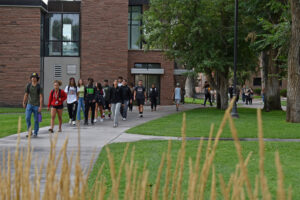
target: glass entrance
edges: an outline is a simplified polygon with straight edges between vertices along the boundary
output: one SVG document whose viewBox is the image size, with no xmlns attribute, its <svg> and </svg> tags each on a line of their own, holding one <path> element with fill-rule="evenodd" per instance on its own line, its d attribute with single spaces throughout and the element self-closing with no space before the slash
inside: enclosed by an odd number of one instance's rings
<svg viewBox="0 0 300 200">
<path fill-rule="evenodd" d="M 135 75 L 135 86 L 137 86 L 139 80 L 142 80 L 143 82 L 143 86 L 144 86 L 146 90 L 147 96 L 149 96 L 150 89 L 152 86 L 152 84 L 155 84 L 155 86 L 158 90 L 158 104 L 160 104 L 160 75 L 154 75 L 142 74 L 138 74 L 140 75 Z"/>
</svg>

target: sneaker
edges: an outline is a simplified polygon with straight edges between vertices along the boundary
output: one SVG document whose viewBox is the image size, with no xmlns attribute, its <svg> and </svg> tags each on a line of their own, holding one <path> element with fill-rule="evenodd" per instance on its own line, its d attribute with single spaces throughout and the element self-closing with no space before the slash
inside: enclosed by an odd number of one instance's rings
<svg viewBox="0 0 300 200">
<path fill-rule="evenodd" d="M 76 121 L 73 121 L 72 124 L 75 125 L 76 125 Z"/>
<path fill-rule="evenodd" d="M 126 121 L 126 118 L 121 119 L 124 121 Z"/>
<path fill-rule="evenodd" d="M 48 131 L 51 133 L 55 132 L 53 130 L 53 129 L 50 128 Z"/>
<path fill-rule="evenodd" d="M 100 122 L 103 122 L 105 120 L 102 118 L 101 117 Z"/>
<path fill-rule="evenodd" d="M 97 121 L 97 119 L 94 119 L 93 123 L 96 123 Z"/>
<path fill-rule="evenodd" d="M 70 126 L 72 122 L 72 119 L 70 119 L 69 122 Z"/>
<path fill-rule="evenodd" d="M 27 134 L 26 137 L 27 139 L 29 136 L 29 134 Z M 33 134 L 32 132 L 30 136 L 33 136 Z"/>
<path fill-rule="evenodd" d="M 37 134 L 35 134 L 34 133 L 33 138 L 37 138 Z"/>
<path fill-rule="evenodd" d="M 84 122 L 84 126 L 85 124 L 87 127 L 88 123 L 89 122 Z"/>
<path fill-rule="evenodd" d="M 119 124 L 114 124 L 113 126 L 115 129 L 118 125 Z"/>
<path fill-rule="evenodd" d="M 140 117 L 141 118 L 144 116 L 141 114 Z"/>
</svg>

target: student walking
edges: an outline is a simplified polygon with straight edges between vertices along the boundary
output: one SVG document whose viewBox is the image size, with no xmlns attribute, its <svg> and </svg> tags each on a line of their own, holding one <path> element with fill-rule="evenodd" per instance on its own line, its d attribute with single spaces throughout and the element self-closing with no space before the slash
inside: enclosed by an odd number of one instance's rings
<svg viewBox="0 0 300 200">
<path fill-rule="evenodd" d="M 149 91 L 149 95 L 151 103 L 151 113 L 153 110 L 156 111 L 157 104 L 158 92 L 157 87 L 156 89 L 155 84 L 152 84 L 152 86 Z"/>
<path fill-rule="evenodd" d="M 77 113 L 77 117 L 78 123 L 80 122 L 81 118 L 81 109 L 85 114 L 84 109 L 84 89 L 85 91 L 84 83 L 82 79 L 79 79 L 78 81 L 77 94 L 78 102 Z"/>
<path fill-rule="evenodd" d="M 248 88 L 250 89 L 247 89 L 245 96 L 246 94 L 246 105 L 250 104 L 251 105 L 252 105 L 253 93 L 254 95 L 252 88 Z"/>
<path fill-rule="evenodd" d="M 104 91 L 102 87 L 101 83 L 97 83 L 97 88 L 95 96 L 96 95 L 95 99 L 96 97 L 96 103 L 97 107 L 96 111 L 98 116 L 98 109 L 100 109 L 100 122 L 103 122 L 103 118 L 104 118 L 103 114 L 103 110 L 105 103 L 104 97 L 105 95 Z M 96 118 L 95 121 L 93 122 L 96 122 Z"/>
<path fill-rule="evenodd" d="M 53 84 L 54 85 L 54 89 L 50 92 L 48 104 L 48 110 L 49 112 L 51 106 L 51 127 L 49 130 L 50 133 L 53 133 L 54 125 L 56 114 L 58 114 L 59 126 L 58 132 L 62 132 L 62 120 L 63 106 L 63 102 L 67 99 L 67 95 L 64 90 L 61 90 L 60 87 L 62 84 L 62 82 L 57 80 L 55 80 Z"/>
<path fill-rule="evenodd" d="M 69 80 L 69 84 L 67 85 L 65 89 L 65 93 L 67 93 L 67 105 L 69 117 L 69 124 L 77 125 L 76 124 L 76 118 L 78 102 L 77 101 L 77 90 L 78 90 L 76 85 L 75 78 L 71 77 Z"/>
<path fill-rule="evenodd" d="M 88 78 L 88 85 L 89 86 L 85 87 L 84 93 L 85 105 L 85 120 L 84 125 L 88 125 L 88 118 L 90 107 L 91 109 L 91 124 L 94 125 L 95 109 L 96 100 L 95 97 L 96 89 L 93 84 L 94 80 L 92 78 Z"/>
<path fill-rule="evenodd" d="M 123 120 L 124 122 L 127 118 L 127 113 L 129 104 L 132 103 L 132 96 L 130 88 L 127 85 L 127 80 L 124 79 L 122 85 L 120 89 L 121 89 L 122 105 L 123 109 L 122 110 L 122 114 L 121 112 Z"/>
<path fill-rule="evenodd" d="M 179 107 L 181 100 L 181 90 L 179 82 L 178 84 L 177 82 L 176 87 L 174 91 L 174 96 L 173 94 L 175 101 L 176 107 L 176 111 L 179 111 Z"/>
<path fill-rule="evenodd" d="M 204 88 L 205 96 L 204 104 L 202 105 L 206 106 L 206 101 L 209 100 L 210 106 L 214 106 L 212 104 L 210 90 L 211 90 L 210 87 L 209 83 L 206 81 L 205 82 Z"/>
<path fill-rule="evenodd" d="M 141 79 L 138 83 L 138 86 L 135 88 L 134 93 L 134 99 L 137 103 L 138 108 L 139 112 L 139 116 L 142 117 L 143 117 L 143 107 L 147 99 L 146 98 L 146 91 L 144 85 L 143 87 L 143 82 Z"/>
<path fill-rule="evenodd" d="M 37 137 L 39 129 L 39 121 L 38 116 L 42 109 L 43 101 L 43 90 L 38 82 L 39 81 L 39 77 L 37 73 L 32 73 L 30 77 L 31 83 L 27 84 L 27 85 L 25 89 L 25 94 L 23 100 L 23 107 L 27 109 L 26 110 L 25 112 L 26 118 L 27 130 L 30 130 L 31 126 L 31 118 L 32 112 L 34 115 L 34 137 Z M 31 134 L 32 136 L 32 133 L 28 133 Z M 28 137 L 28 136 L 29 135 L 25 136 Z"/>
<path fill-rule="evenodd" d="M 131 100 L 129 104 L 129 109 L 132 113 L 133 107 L 134 93 L 135 88 L 134 87 L 133 83 L 130 83 L 129 86 L 131 93 Z"/>
<path fill-rule="evenodd" d="M 108 80 L 104 80 L 104 82 L 103 89 L 105 94 L 104 98 L 105 102 L 104 109 L 104 117 L 105 119 L 105 115 L 106 109 L 108 113 L 108 117 L 111 118 L 111 114 L 110 101 L 110 90 L 111 88 L 108 83 Z"/>
<path fill-rule="evenodd" d="M 112 115 L 114 122 L 113 128 L 118 126 L 118 118 L 120 111 L 121 104 L 123 100 L 122 99 L 121 90 L 119 86 L 118 85 L 118 81 L 114 79 L 113 86 L 110 90 L 110 99 Z"/>
</svg>

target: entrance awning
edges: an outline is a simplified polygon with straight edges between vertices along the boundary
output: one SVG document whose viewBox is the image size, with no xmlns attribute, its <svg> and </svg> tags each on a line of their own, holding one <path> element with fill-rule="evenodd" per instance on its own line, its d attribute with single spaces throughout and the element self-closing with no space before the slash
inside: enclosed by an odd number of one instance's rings
<svg viewBox="0 0 300 200">
<path fill-rule="evenodd" d="M 164 69 L 149 69 L 135 68 L 131 68 L 131 74 L 164 74 Z"/>
</svg>

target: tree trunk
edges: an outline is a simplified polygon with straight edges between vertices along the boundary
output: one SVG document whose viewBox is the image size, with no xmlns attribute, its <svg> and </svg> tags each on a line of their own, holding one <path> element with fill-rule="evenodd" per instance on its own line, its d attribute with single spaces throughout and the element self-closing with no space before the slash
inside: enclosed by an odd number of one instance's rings
<svg viewBox="0 0 300 200">
<path fill-rule="evenodd" d="M 263 77 L 265 86 L 264 91 L 264 110 L 268 112 L 268 111 L 275 110 L 281 110 L 280 90 L 279 79 L 279 75 L 278 77 L 279 72 L 279 68 L 276 61 L 275 60 L 277 54 L 277 50 L 272 49 L 267 52 L 265 51 L 262 52 L 261 61 L 263 72 Z"/>
<path fill-rule="evenodd" d="M 288 65 L 288 76 L 287 97 L 287 115 L 286 120 L 289 122 L 300 123 L 300 0 L 290 0 L 291 4 L 292 20 L 292 31 L 290 48 L 289 52 Z"/>
<path fill-rule="evenodd" d="M 189 76 L 188 76 L 186 80 L 185 86 L 186 96 L 186 97 L 190 97 L 190 98 L 194 97 L 194 92 L 193 85 L 194 87 L 193 80 L 194 82 L 193 77 Z"/>
<path fill-rule="evenodd" d="M 228 106 L 228 85 L 229 87 L 228 80 L 228 75 L 227 77 L 224 73 L 220 73 L 222 74 L 219 74 L 220 85 L 219 86 L 219 91 L 221 103 L 220 108 L 222 110 L 226 110 Z"/>
<path fill-rule="evenodd" d="M 228 85 L 229 87 L 228 80 L 228 71 L 224 72 L 216 72 L 215 75 L 217 77 L 212 77 L 211 73 L 206 73 L 208 80 L 208 81 L 213 88 L 217 91 L 217 108 L 220 109 L 224 110 L 227 109 L 228 105 Z"/>
</svg>

